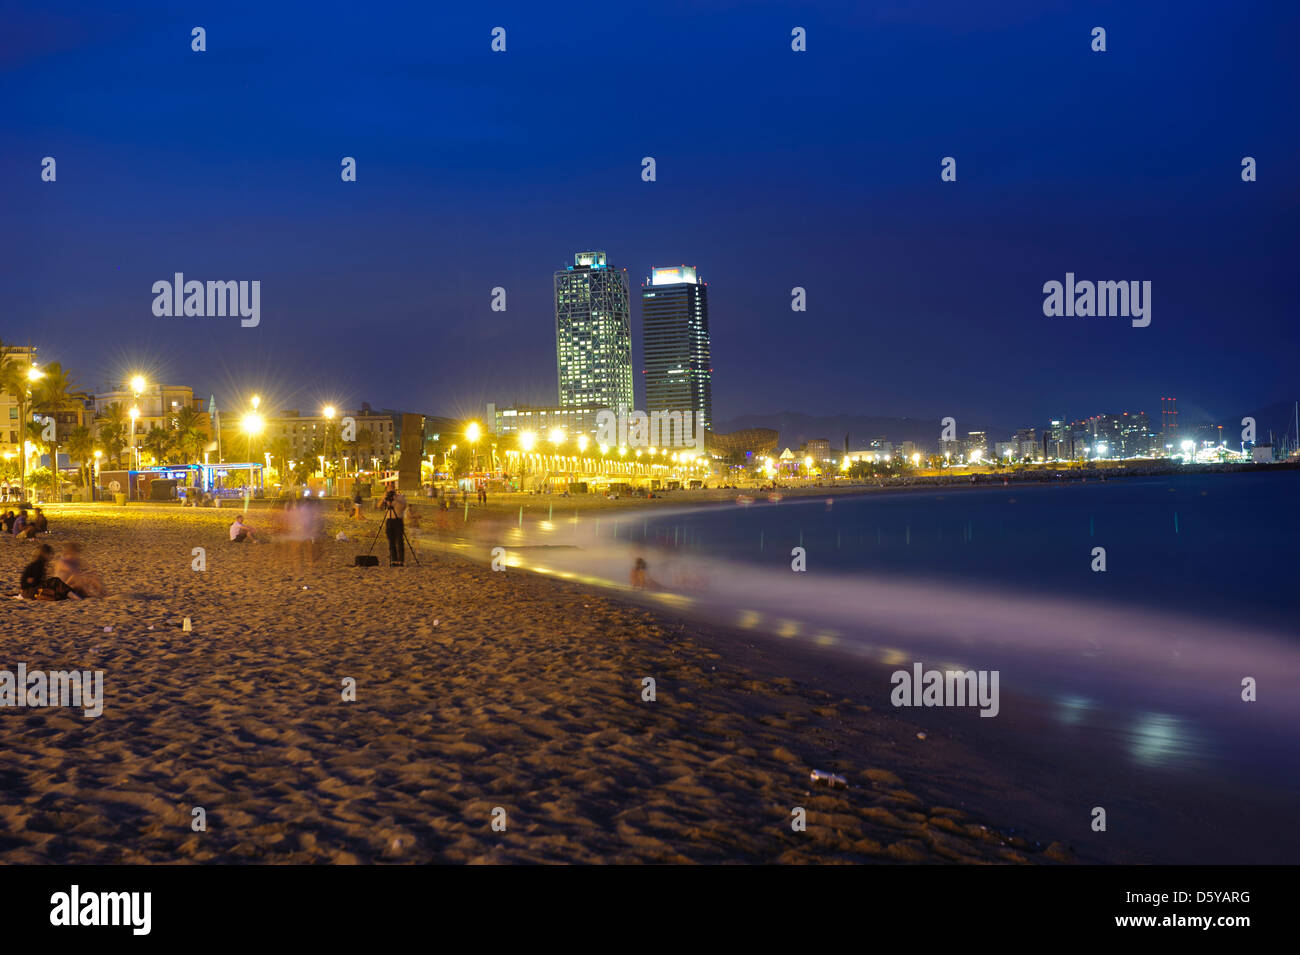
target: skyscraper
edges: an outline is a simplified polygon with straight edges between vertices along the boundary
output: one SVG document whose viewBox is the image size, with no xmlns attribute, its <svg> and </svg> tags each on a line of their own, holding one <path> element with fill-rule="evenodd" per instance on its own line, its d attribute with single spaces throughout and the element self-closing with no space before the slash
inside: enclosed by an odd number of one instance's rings
<svg viewBox="0 0 1300 955">
<path fill-rule="evenodd" d="M 554 274 L 559 407 L 605 407 L 617 412 L 619 406 L 633 408 L 633 378 L 631 352 L 629 293 L 625 271 L 609 268 L 604 251 L 577 252 L 574 265 Z"/>
<path fill-rule="evenodd" d="M 697 428 L 712 428 L 711 354 L 706 283 L 699 281 L 695 267 L 656 267 L 642 289 L 642 307 L 646 412 L 692 411 Z"/>
</svg>

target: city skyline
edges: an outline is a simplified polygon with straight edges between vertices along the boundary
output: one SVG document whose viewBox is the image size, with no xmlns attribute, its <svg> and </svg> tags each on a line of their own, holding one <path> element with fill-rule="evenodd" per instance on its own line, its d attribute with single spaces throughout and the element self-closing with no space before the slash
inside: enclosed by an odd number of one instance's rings
<svg viewBox="0 0 1300 955">
<path fill-rule="evenodd" d="M 1297 153 L 1298 131 L 1253 91 L 1288 85 L 1287 37 L 1300 12 L 1272 9 L 1274 29 L 1237 37 L 1232 60 L 1210 58 L 1193 75 L 1172 67 L 1220 42 L 1213 12 L 1107 9 L 1110 49 L 1091 52 L 1088 19 L 1019 2 L 976 16 L 956 2 L 904 14 L 829 5 L 818 11 L 737 11 L 705 3 L 693 9 L 690 31 L 672 9 L 635 4 L 608 11 L 600 26 L 556 21 L 524 6 L 496 12 L 511 30 L 508 52 L 492 53 L 488 25 L 475 11 L 428 12 L 417 7 L 354 25 L 232 5 L 211 14 L 207 52 L 189 51 L 190 21 L 140 5 L 109 13 L 80 3 L 81 33 L 36 10 L 13 14 L 13 70 L 0 76 L 7 103 L 0 179 L 10 226 L 0 241 L 6 268 L 5 340 L 27 339 L 92 382 L 136 361 L 151 361 L 218 391 L 252 377 L 264 392 L 280 384 L 290 405 L 386 393 L 391 404 L 471 415 L 489 401 L 551 403 L 554 294 L 547 279 L 577 249 L 601 248 L 636 277 L 662 262 L 699 262 L 711 284 L 715 416 L 723 421 L 757 409 L 943 416 L 962 404 L 980 420 L 1034 423 L 1095 402 L 1153 412 L 1148 395 L 1197 395 L 1197 416 L 1223 420 L 1294 395 L 1297 294 L 1288 272 L 1300 249 L 1287 167 Z M 1152 323 L 1043 315 L 1043 284 L 1067 276 L 1152 283 Z M 154 316 L 152 285 L 179 272 L 203 281 L 261 281 L 261 320 Z M 657 75 L 655 100 L 680 104 L 670 123 L 643 121 L 644 75 Z M 332 49 L 350 54 L 346 96 L 305 96 L 334 84 Z M 601 134 L 576 140 L 559 107 L 590 113 Z M 678 43 L 685 70 L 656 73 L 663 41 Z M 632 303 L 633 367 L 642 368 L 640 302 Z M 792 18 L 809 31 L 807 52 L 790 52 Z M 1061 115 L 1089 116 L 1087 135 L 1073 135 Z M 1241 180 L 1242 156 L 1258 160 L 1258 180 Z M 42 157 L 58 160 L 57 181 L 41 181 Z M 807 312 L 791 312 L 793 288 L 806 290 Z M 342 158 L 356 159 L 356 181 L 340 180 Z M 941 180 L 943 157 L 956 158 L 956 181 Z M 496 287 L 509 292 L 508 310 L 491 310 Z M 656 179 L 642 179 L 644 158 L 656 160 Z M 592 59 L 609 67 L 590 85 Z M 618 57 L 599 51 L 613 35 Z"/>
</svg>

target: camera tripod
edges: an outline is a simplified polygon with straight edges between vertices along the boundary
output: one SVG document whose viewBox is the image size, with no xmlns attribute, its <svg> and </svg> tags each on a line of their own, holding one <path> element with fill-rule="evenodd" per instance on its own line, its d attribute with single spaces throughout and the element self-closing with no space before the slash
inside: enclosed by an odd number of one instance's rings
<svg viewBox="0 0 1300 955">
<path fill-rule="evenodd" d="M 387 520 L 391 517 L 394 521 L 398 519 L 393 505 L 385 505 L 384 513 L 379 523 L 376 533 L 366 554 L 371 554 L 380 534 L 385 530 Z M 403 521 L 402 536 L 405 548 L 409 551 L 417 566 L 419 566 L 418 554 L 405 530 L 405 525 Z"/>
</svg>

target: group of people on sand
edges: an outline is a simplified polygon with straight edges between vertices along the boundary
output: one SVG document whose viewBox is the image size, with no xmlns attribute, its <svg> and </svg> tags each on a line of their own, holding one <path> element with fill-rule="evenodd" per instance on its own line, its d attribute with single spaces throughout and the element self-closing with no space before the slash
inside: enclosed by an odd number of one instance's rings
<svg viewBox="0 0 1300 955">
<path fill-rule="evenodd" d="M 283 552 L 284 559 L 298 569 L 315 562 L 321 555 L 325 523 L 320 501 L 305 497 L 292 501 L 283 511 L 269 515 L 270 533 L 274 546 Z M 264 543 L 262 539 L 243 513 L 236 515 L 228 529 L 229 539 L 231 543 Z"/>
<path fill-rule="evenodd" d="M 60 556 L 55 560 L 53 550 L 47 543 L 39 543 L 31 560 L 23 569 L 20 576 L 20 599 L 51 601 L 100 597 L 105 595 L 106 589 L 100 576 L 83 563 L 80 548 L 75 542 L 64 543 Z"/>
<path fill-rule="evenodd" d="M 9 535 L 22 539 L 30 539 L 49 532 L 49 524 L 48 519 L 40 507 L 34 507 L 29 516 L 26 504 L 21 504 L 17 512 L 8 509 L 0 518 L 0 529 L 4 534 Z"/>
</svg>

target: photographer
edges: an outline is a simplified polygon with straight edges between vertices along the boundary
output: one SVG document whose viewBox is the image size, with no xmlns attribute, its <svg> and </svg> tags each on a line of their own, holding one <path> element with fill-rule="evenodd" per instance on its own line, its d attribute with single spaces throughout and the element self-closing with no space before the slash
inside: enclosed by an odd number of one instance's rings
<svg viewBox="0 0 1300 955">
<path fill-rule="evenodd" d="M 388 489 L 381 501 L 380 507 L 384 510 L 385 530 L 389 546 L 390 566 L 403 566 L 405 554 L 404 535 L 404 517 L 407 507 L 407 501 L 394 482 L 393 486 Z"/>
</svg>

